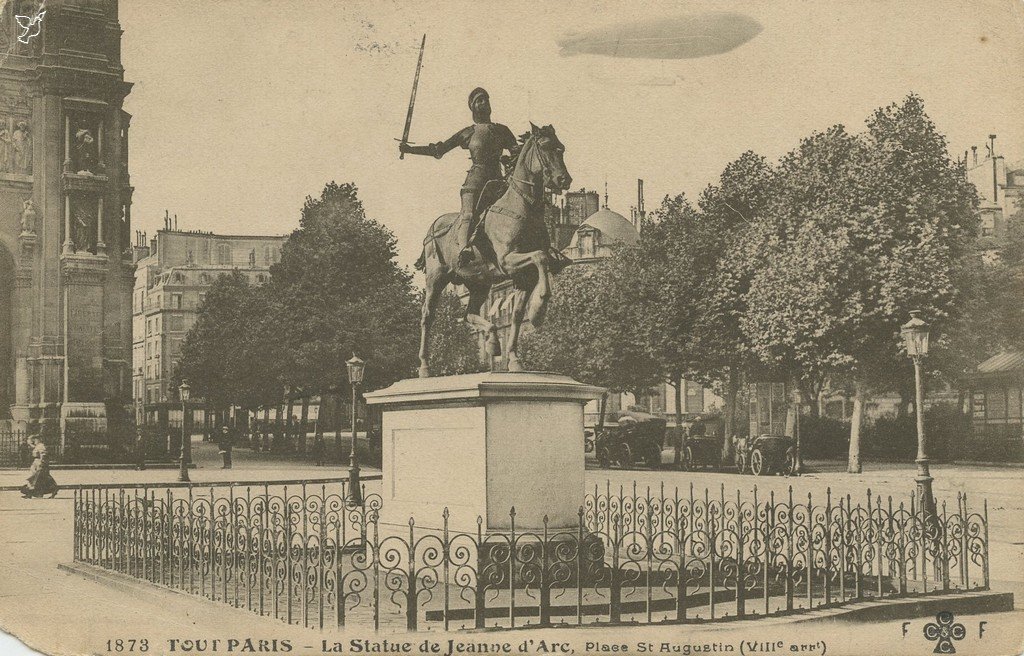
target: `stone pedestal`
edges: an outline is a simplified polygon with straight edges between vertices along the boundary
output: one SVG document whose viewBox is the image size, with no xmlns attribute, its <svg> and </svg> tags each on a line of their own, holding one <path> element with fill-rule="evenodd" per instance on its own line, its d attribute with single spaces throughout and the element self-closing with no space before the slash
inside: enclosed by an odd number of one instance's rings
<svg viewBox="0 0 1024 656">
<path fill-rule="evenodd" d="M 533 372 L 513 373 L 502 372 L 404 380 L 382 390 L 366 394 L 367 404 L 383 406 L 383 498 L 382 523 L 408 527 L 408 519 L 414 516 L 417 526 L 433 530 L 441 527 L 443 510 L 448 507 L 450 530 L 476 532 L 478 516 L 482 518 L 484 531 L 503 532 L 511 528 L 510 511 L 514 506 L 516 530 L 542 529 L 545 514 L 551 529 L 576 526 L 584 492 L 583 405 L 603 392 L 599 387 L 581 384 L 563 375 Z"/>
</svg>

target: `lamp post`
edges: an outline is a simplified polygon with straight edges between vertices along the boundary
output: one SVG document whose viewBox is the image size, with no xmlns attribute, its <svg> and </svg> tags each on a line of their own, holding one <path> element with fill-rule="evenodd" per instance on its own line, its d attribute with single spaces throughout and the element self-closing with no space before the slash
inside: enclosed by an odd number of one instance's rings
<svg viewBox="0 0 1024 656">
<path fill-rule="evenodd" d="M 935 517 L 935 503 L 932 490 L 932 478 L 929 471 L 929 463 L 923 413 L 924 391 L 921 369 L 922 358 L 927 355 L 929 343 L 929 325 L 920 318 L 920 311 L 913 310 L 909 321 L 901 327 L 901 332 L 905 347 L 914 364 L 916 393 L 915 400 L 915 408 L 918 442 L 916 483 L 917 487 L 917 499 L 924 514 L 929 517 Z"/>
<path fill-rule="evenodd" d="M 353 353 L 353 357 L 346 362 L 352 393 L 352 439 L 351 443 L 349 476 L 350 496 L 353 503 L 358 504 L 362 503 L 359 477 L 360 473 L 356 451 L 357 423 L 357 389 L 363 378 L 365 362 Z"/>
<path fill-rule="evenodd" d="M 190 482 L 188 471 L 188 463 L 190 459 L 190 437 L 187 433 L 186 420 L 187 404 L 190 397 L 190 387 L 187 380 L 183 380 L 179 388 L 179 392 L 182 405 L 182 422 L 181 437 L 180 464 L 178 482 Z"/>
</svg>

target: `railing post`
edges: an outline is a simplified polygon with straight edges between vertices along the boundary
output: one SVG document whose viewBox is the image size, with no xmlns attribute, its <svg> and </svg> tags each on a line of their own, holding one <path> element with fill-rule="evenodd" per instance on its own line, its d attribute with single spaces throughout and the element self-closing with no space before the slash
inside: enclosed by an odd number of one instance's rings
<svg viewBox="0 0 1024 656">
<path fill-rule="evenodd" d="M 510 510 L 509 563 L 509 577 L 508 581 L 510 594 L 509 615 L 510 627 L 515 628 L 516 595 L 515 581 L 516 553 L 517 541 L 515 529 L 515 520 L 516 512 L 513 505 Z"/>
<path fill-rule="evenodd" d="M 674 532 L 677 546 L 677 605 L 676 619 L 681 622 L 687 618 L 687 583 L 688 579 L 687 550 L 689 543 L 687 536 L 687 531 L 692 520 L 692 502 L 689 507 L 689 513 L 682 518 L 679 511 L 680 505 L 678 486 L 675 490 L 674 508 L 675 526 Z"/>
<path fill-rule="evenodd" d="M 942 559 L 941 564 L 942 588 L 943 592 L 948 592 L 950 587 L 949 556 L 949 552 L 947 523 L 948 519 L 946 501 L 943 500 L 942 505 L 941 548 Z"/>
<path fill-rule="evenodd" d="M 610 575 L 609 606 L 609 620 L 613 623 L 621 622 L 621 576 L 619 558 L 619 551 L 621 536 L 622 521 L 623 521 L 621 505 L 618 512 L 610 515 L 613 525 L 609 526 L 611 534 L 610 546 L 612 550 L 612 563 Z M 609 506 L 612 499 L 609 498 Z"/>
<path fill-rule="evenodd" d="M 415 559 L 415 551 L 416 545 L 414 531 L 414 518 L 410 517 L 408 521 L 409 528 L 408 555 L 408 585 L 406 617 L 407 630 L 412 631 L 417 631 L 417 577 Z"/>
<path fill-rule="evenodd" d="M 485 627 L 485 616 L 486 608 L 485 587 L 484 570 L 487 566 L 488 557 L 485 553 L 486 549 L 484 542 L 482 528 L 482 517 L 478 516 L 477 521 L 476 551 L 477 557 L 477 561 L 475 587 L 475 611 L 474 615 L 475 623 L 475 628 L 481 629 Z"/>
<path fill-rule="evenodd" d="M 744 543 L 745 535 L 743 531 L 743 506 L 741 496 L 739 490 L 737 490 L 736 497 L 737 502 L 736 523 L 736 530 L 735 532 L 737 544 L 736 582 L 735 586 L 736 592 L 736 607 L 737 617 L 742 618 L 745 616 L 745 597 L 744 574 Z"/>
<path fill-rule="evenodd" d="M 824 556 L 823 560 L 824 566 L 824 603 L 828 606 L 831 602 L 831 564 L 832 560 L 831 525 L 833 509 L 831 503 L 831 489 L 829 485 L 826 490 L 826 503 L 822 529 L 824 534 Z M 840 527 L 842 530 L 842 523 Z"/>
<path fill-rule="evenodd" d="M 987 498 L 983 500 L 983 543 L 982 547 L 983 569 L 983 589 L 988 590 L 990 586 L 990 572 L 989 549 L 989 530 L 988 511 Z"/>
<path fill-rule="evenodd" d="M 813 607 L 813 579 L 814 565 L 813 510 L 811 493 L 808 493 L 807 510 L 807 539 L 806 562 L 806 598 L 808 611 Z"/>
<path fill-rule="evenodd" d="M 443 522 L 442 536 L 443 580 L 444 625 L 445 631 L 449 631 L 450 623 L 450 558 L 451 560 L 449 533 L 449 510 L 447 506 L 443 510 L 442 516 Z"/>
<path fill-rule="evenodd" d="M 786 581 L 786 611 L 792 611 L 794 606 L 793 558 L 794 556 L 793 551 L 795 535 L 793 522 L 794 522 L 793 512 L 794 508 L 792 496 L 793 491 L 790 485 L 788 491 L 787 520 L 787 534 Z"/>
<path fill-rule="evenodd" d="M 578 510 L 578 521 L 576 557 L 576 579 L 577 597 L 576 614 L 577 626 L 582 625 L 583 594 L 584 558 L 584 510 L 582 505 Z M 597 501 L 595 495 L 595 514 Z"/>
<path fill-rule="evenodd" d="M 546 626 L 550 625 L 550 579 L 548 571 L 548 559 L 549 519 L 547 515 L 543 516 L 543 532 L 541 548 L 541 565 L 540 578 L 539 601 L 540 605 L 539 612 L 540 626 Z"/>
<path fill-rule="evenodd" d="M 710 617 L 713 621 L 716 616 L 715 593 L 716 580 L 715 576 L 717 564 L 716 563 L 716 547 L 717 537 L 715 513 L 713 507 L 710 503 L 709 490 L 705 487 L 705 514 L 707 518 L 708 528 L 707 532 L 708 538 L 708 549 L 709 565 L 708 569 L 709 607 Z"/>
</svg>

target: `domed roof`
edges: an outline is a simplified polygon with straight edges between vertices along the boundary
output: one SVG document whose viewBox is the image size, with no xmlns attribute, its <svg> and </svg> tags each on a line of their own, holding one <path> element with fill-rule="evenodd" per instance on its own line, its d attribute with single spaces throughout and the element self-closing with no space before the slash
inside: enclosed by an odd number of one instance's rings
<svg viewBox="0 0 1024 656">
<path fill-rule="evenodd" d="M 606 245 L 618 243 L 629 245 L 635 244 L 639 238 L 639 233 L 633 224 L 622 215 L 605 207 L 590 216 L 581 224 L 580 228 L 587 226 L 594 228 L 600 232 L 602 236 L 601 244 Z M 575 247 L 578 240 L 579 228 L 570 241 L 569 247 Z"/>
</svg>

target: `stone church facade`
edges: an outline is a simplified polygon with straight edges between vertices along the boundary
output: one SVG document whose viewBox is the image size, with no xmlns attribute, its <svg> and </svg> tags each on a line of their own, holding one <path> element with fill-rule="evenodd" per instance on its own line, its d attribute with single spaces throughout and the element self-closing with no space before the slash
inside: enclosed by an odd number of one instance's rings
<svg viewBox="0 0 1024 656">
<path fill-rule="evenodd" d="M 43 431 L 44 435 L 103 435 L 115 409 L 131 403 L 131 306 L 134 268 L 129 238 L 132 189 L 128 173 L 128 136 L 130 116 L 121 109 L 130 88 L 121 65 L 117 0 L 47 0 L 40 33 L 25 43 L 18 42 L 14 12 L 33 13 L 39 3 L 7 2 L 0 37 L 0 325 L 0 426 Z"/>
</svg>

